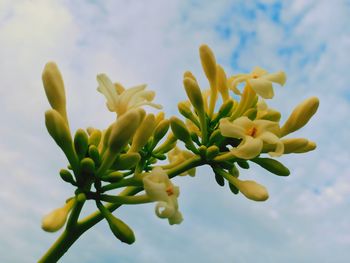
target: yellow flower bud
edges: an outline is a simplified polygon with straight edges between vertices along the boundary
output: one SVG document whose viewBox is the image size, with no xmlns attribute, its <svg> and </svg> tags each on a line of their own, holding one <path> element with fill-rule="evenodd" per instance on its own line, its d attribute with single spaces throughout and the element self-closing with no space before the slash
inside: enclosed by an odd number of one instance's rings
<svg viewBox="0 0 350 263">
<path fill-rule="evenodd" d="M 191 138 L 190 133 L 187 128 L 185 124 L 179 119 L 175 117 L 171 117 L 170 120 L 170 125 L 173 132 L 176 137 L 187 144 L 192 142 Z"/>
<path fill-rule="evenodd" d="M 127 154 L 123 154 L 119 155 L 114 163 L 112 168 L 116 170 L 125 170 L 130 169 L 136 166 L 139 161 L 140 161 L 141 157 L 139 153 L 125 153 Z"/>
<path fill-rule="evenodd" d="M 308 140 L 308 144 L 305 146 L 295 151 L 295 153 L 303 153 L 311 151 L 315 149 L 317 148 L 315 147 L 317 147 L 315 142 L 309 141 Z"/>
<path fill-rule="evenodd" d="M 193 106 L 197 111 L 198 112 L 204 112 L 204 106 L 202 94 L 197 82 L 192 79 L 188 78 L 185 78 L 183 82 L 185 89 L 186 92 L 189 99 Z"/>
<path fill-rule="evenodd" d="M 45 216 L 42 220 L 42 226 L 41 226 L 44 231 L 51 232 L 55 232 L 62 228 L 64 225 L 67 219 L 67 217 L 74 204 L 74 199 L 71 199 L 62 207 L 54 210 L 50 213 Z"/>
<path fill-rule="evenodd" d="M 88 136 L 84 130 L 82 129 L 78 129 L 75 134 L 74 139 L 74 147 L 79 159 L 80 159 L 84 158 L 88 150 Z"/>
<path fill-rule="evenodd" d="M 158 143 L 165 135 L 169 129 L 170 124 L 169 120 L 165 119 L 160 122 L 155 129 L 153 139 L 155 143 Z"/>
<path fill-rule="evenodd" d="M 98 146 L 100 142 L 102 134 L 100 130 L 96 129 L 90 134 L 90 136 L 88 142 L 89 145 L 93 145 Z"/>
<path fill-rule="evenodd" d="M 223 68 L 219 65 L 218 64 L 216 68 L 217 80 L 217 87 L 221 95 L 224 102 L 225 102 L 230 99 L 229 94 L 228 85 L 227 81 L 227 77 L 225 72 Z"/>
<path fill-rule="evenodd" d="M 138 152 L 146 144 L 153 133 L 156 125 L 155 116 L 152 114 L 150 114 L 145 117 L 140 126 L 137 130 L 133 138 L 132 144 L 128 152 Z"/>
<path fill-rule="evenodd" d="M 215 86 L 216 82 L 216 60 L 214 55 L 211 49 L 206 45 L 201 45 L 199 50 L 201 62 L 203 69 L 207 78 L 211 84 L 211 85 Z"/>
<path fill-rule="evenodd" d="M 186 71 L 183 76 L 184 80 L 185 78 L 189 78 L 195 81 L 196 83 L 197 81 L 195 77 L 192 73 L 193 72 L 187 71 Z"/>
<path fill-rule="evenodd" d="M 286 138 L 281 140 L 284 145 L 284 154 L 294 153 L 298 150 L 303 148 L 308 144 L 308 140 L 303 138 Z"/>
<path fill-rule="evenodd" d="M 288 119 L 282 127 L 281 130 L 281 135 L 284 136 L 297 130 L 303 127 L 317 111 L 319 104 L 319 99 L 316 97 L 312 97 L 308 99 L 307 99 L 297 106 L 293 111 Z"/>
<path fill-rule="evenodd" d="M 48 62 L 45 66 L 42 74 L 42 78 L 45 91 L 47 97 L 50 104 L 52 108 L 60 113 L 68 125 L 67 115 L 66 110 L 66 101 L 64 85 L 62 77 L 60 72 L 57 66 L 54 62 Z"/>
<path fill-rule="evenodd" d="M 269 196 L 266 188 L 263 186 L 259 184 L 254 181 L 249 180 L 243 181 L 235 177 L 231 177 L 231 178 L 230 182 L 239 189 L 240 192 L 249 199 L 255 201 L 263 201 L 267 200 Z"/>
<path fill-rule="evenodd" d="M 177 142 L 177 138 L 175 137 L 173 133 L 169 133 L 169 134 L 166 140 L 158 147 L 154 150 L 154 154 L 158 154 L 165 153 L 169 151 L 175 147 Z"/>
<path fill-rule="evenodd" d="M 158 113 L 155 117 L 156 122 L 156 126 L 158 126 L 160 122 L 164 120 L 165 118 L 165 113 L 161 111 L 161 112 Z"/>
</svg>

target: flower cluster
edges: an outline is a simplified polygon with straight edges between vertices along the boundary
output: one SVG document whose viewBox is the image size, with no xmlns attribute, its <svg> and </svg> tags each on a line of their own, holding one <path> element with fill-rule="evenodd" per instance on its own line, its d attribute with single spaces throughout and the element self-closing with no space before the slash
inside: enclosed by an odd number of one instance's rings
<svg viewBox="0 0 350 263">
<path fill-rule="evenodd" d="M 104 74 L 97 75 L 98 91 L 106 97 L 108 110 L 116 113 L 116 120 L 105 129 L 90 128 L 77 130 L 73 136 L 70 130 L 66 107 L 65 90 L 61 74 L 55 63 L 49 62 L 45 67 L 42 77 L 47 98 L 52 108 L 45 113 L 45 121 L 48 132 L 67 157 L 69 163 L 68 168 L 60 171 L 61 178 L 76 188 L 74 195 L 70 197 L 64 206 L 53 211 L 44 218 L 42 226 L 44 230 L 54 232 L 66 225 L 65 235 L 84 232 L 102 219 L 106 219 L 111 231 L 120 241 L 130 244 L 136 240 L 131 227 L 111 213 L 122 205 L 132 205 L 152 202 L 156 202 L 155 212 L 158 217 L 168 219 L 170 224 L 180 224 L 183 219 L 178 202 L 180 192 L 179 187 L 174 185 L 171 180 L 174 176 L 195 176 L 197 167 L 203 165 L 211 166 L 216 183 L 223 187 L 227 183 L 234 195 L 240 193 L 249 199 L 256 201 L 265 201 L 268 197 L 267 189 L 255 181 L 242 179 L 239 173 L 239 168 L 248 169 L 250 161 L 279 176 L 288 176 L 290 172 L 284 165 L 274 158 L 284 154 L 303 153 L 316 149 L 316 144 L 304 138 L 285 137 L 303 127 L 317 111 L 319 100 L 315 97 L 309 98 L 296 107 L 284 123 L 280 123 L 281 115 L 277 110 L 269 108 L 265 100 L 274 98 L 274 84 L 285 85 L 286 77 L 284 72 L 269 73 L 264 69 L 257 67 L 250 73 L 228 76 L 222 67 L 218 64 L 212 51 L 207 45 L 202 45 L 199 50 L 200 58 L 204 73 L 208 81 L 209 89 L 201 89 L 196 77 L 189 71 L 184 72 L 183 83 L 188 99 L 178 104 L 178 108 L 185 121 L 174 116 L 168 119 L 162 111 L 155 115 L 146 112 L 142 107 L 147 105 L 160 110 L 160 105 L 154 103 L 155 91 L 146 90 L 146 85 L 141 85 L 126 89 L 119 83 L 114 83 Z M 99 211 L 79 221 L 81 209 L 87 200 L 94 200 Z M 179 140 L 186 150 L 176 145 Z"/>
</svg>

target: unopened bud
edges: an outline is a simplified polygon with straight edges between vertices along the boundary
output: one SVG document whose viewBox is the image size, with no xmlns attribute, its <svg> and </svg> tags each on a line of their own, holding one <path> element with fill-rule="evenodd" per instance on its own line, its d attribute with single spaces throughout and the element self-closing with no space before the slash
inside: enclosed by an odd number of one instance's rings
<svg viewBox="0 0 350 263">
<path fill-rule="evenodd" d="M 195 77 L 192 73 L 193 72 L 187 71 L 186 71 L 183 76 L 184 80 L 185 78 L 189 78 L 195 81 L 196 83 L 197 81 Z"/>
<path fill-rule="evenodd" d="M 88 148 L 88 136 L 84 130 L 82 129 L 78 129 L 75 134 L 74 139 L 74 147 L 79 159 L 80 159 L 84 158 L 87 152 Z"/>
<path fill-rule="evenodd" d="M 227 77 L 225 72 L 223 68 L 219 65 L 216 66 L 217 82 L 217 87 L 221 95 L 224 102 L 226 102 L 228 99 L 229 101 L 229 91 L 227 81 Z"/>
<path fill-rule="evenodd" d="M 238 188 L 241 193 L 249 199 L 255 201 L 263 201 L 267 200 L 269 196 L 266 188 L 263 186 L 259 184 L 254 181 L 249 180 L 243 181 L 235 177 L 232 177 L 231 183 L 237 188 Z"/>
<path fill-rule="evenodd" d="M 250 160 L 252 161 L 259 165 L 270 172 L 279 176 L 289 176 L 290 174 L 290 172 L 288 168 L 278 161 L 274 159 L 266 158 L 257 158 Z"/>
<path fill-rule="evenodd" d="M 216 60 L 214 55 L 211 49 L 206 45 L 201 45 L 199 50 L 201 62 L 203 69 L 207 78 L 211 84 L 211 85 L 215 86 L 216 82 Z"/>
<path fill-rule="evenodd" d="M 113 165 L 113 169 L 120 170 L 127 170 L 132 168 L 136 166 L 140 160 L 141 158 L 140 154 L 138 153 L 125 153 L 127 154 L 123 154 L 119 155 Z"/>
<path fill-rule="evenodd" d="M 42 78 L 45 91 L 47 97 L 50 104 L 52 108 L 60 113 L 67 124 L 68 125 L 67 115 L 66 110 L 66 101 L 64 85 L 62 77 L 60 72 L 55 62 L 48 62 L 45 66 L 42 74 Z"/>
<path fill-rule="evenodd" d="M 66 182 L 73 184 L 75 184 L 75 181 L 72 174 L 67 170 L 65 169 L 61 169 L 59 173 L 61 178 Z"/>
<path fill-rule="evenodd" d="M 68 147 L 68 145 L 72 145 L 72 141 L 71 134 L 67 125 L 60 113 L 53 109 L 45 112 L 45 123 L 48 131 L 51 136 L 59 146 L 63 149 Z"/>
<path fill-rule="evenodd" d="M 86 158 L 82 159 L 80 163 L 81 169 L 82 174 L 86 174 L 90 175 L 94 174 L 95 170 L 95 165 L 94 161 L 90 158 Z"/>
<path fill-rule="evenodd" d="M 297 106 L 293 111 L 288 119 L 282 127 L 281 130 L 281 135 L 284 136 L 297 130 L 303 127 L 311 118 L 316 112 L 318 108 L 319 104 L 319 99 L 316 97 L 312 97 L 308 99 L 307 99 Z"/>
<path fill-rule="evenodd" d="M 98 146 L 100 142 L 102 134 L 100 130 L 96 129 L 90 134 L 89 140 L 88 138 L 88 143 L 89 145 L 93 145 Z"/>
<path fill-rule="evenodd" d="M 175 147 L 177 142 L 177 138 L 175 137 L 173 133 L 170 133 L 165 141 L 158 147 L 154 150 L 155 155 L 156 154 L 161 153 L 166 153 Z"/>
<path fill-rule="evenodd" d="M 152 114 L 148 114 L 144 119 L 134 135 L 131 147 L 128 152 L 138 152 L 146 144 L 153 133 L 156 125 L 155 116 Z"/>
<path fill-rule="evenodd" d="M 97 147 L 94 145 L 90 145 L 89 148 L 88 152 L 89 156 L 94 162 L 96 166 L 99 166 L 101 162 L 101 157 Z"/>
<path fill-rule="evenodd" d="M 118 171 L 115 171 L 113 172 L 101 177 L 101 180 L 108 182 L 114 183 L 117 182 L 121 181 L 124 177 L 123 173 Z"/>
<path fill-rule="evenodd" d="M 206 157 L 209 161 L 210 160 L 217 156 L 219 152 L 219 148 L 215 145 L 211 145 L 213 146 L 208 147 L 206 151 Z"/>
<path fill-rule="evenodd" d="M 51 232 L 55 232 L 62 228 L 64 225 L 67 219 L 67 217 L 74 204 L 74 199 L 71 199 L 62 207 L 54 210 L 50 213 L 45 216 L 42 220 L 42 226 L 41 226 L 44 231 Z"/>
<path fill-rule="evenodd" d="M 170 124 L 169 120 L 165 119 L 166 120 L 162 120 L 157 126 L 154 132 L 154 137 L 153 135 L 154 142 L 158 143 L 166 134 L 169 129 Z"/>
<path fill-rule="evenodd" d="M 317 147 L 315 142 L 309 141 L 308 140 L 308 144 L 305 146 L 295 151 L 295 153 L 303 153 L 311 151 L 315 149 L 317 148 L 315 147 Z"/>
<path fill-rule="evenodd" d="M 179 119 L 175 117 L 171 117 L 170 120 L 170 125 L 173 132 L 176 137 L 180 140 L 184 142 L 186 143 L 184 144 L 188 144 L 192 142 L 191 138 L 190 133 L 187 129 L 186 125 Z"/>
<path fill-rule="evenodd" d="M 188 78 L 185 78 L 183 82 L 185 89 L 187 95 L 190 101 L 193 106 L 197 111 L 198 112 L 204 112 L 204 106 L 203 97 L 200 89 L 197 83 L 197 82 L 192 79 Z"/>
<path fill-rule="evenodd" d="M 308 143 L 308 140 L 303 138 L 287 138 L 281 140 L 284 145 L 284 154 L 294 153 L 295 152 L 300 149 L 305 147 Z"/>
</svg>

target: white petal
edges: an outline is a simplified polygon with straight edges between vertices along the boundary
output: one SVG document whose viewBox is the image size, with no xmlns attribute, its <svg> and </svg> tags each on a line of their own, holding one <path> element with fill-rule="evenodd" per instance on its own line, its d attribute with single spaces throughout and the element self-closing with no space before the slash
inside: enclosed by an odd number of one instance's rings
<svg viewBox="0 0 350 263">
<path fill-rule="evenodd" d="M 253 71 L 251 73 L 252 75 L 256 75 L 255 74 L 260 77 L 261 76 L 262 76 L 268 73 L 268 71 L 266 71 L 266 70 L 262 68 L 257 66 L 258 67 L 254 67 Z"/>
<path fill-rule="evenodd" d="M 262 140 L 255 138 L 250 137 L 252 136 L 247 136 L 240 145 L 236 148 L 231 149 L 232 154 L 237 157 L 239 158 L 246 159 L 251 159 L 255 157 L 260 154 L 263 146 L 263 144 Z"/>
<path fill-rule="evenodd" d="M 272 82 L 268 80 L 262 78 L 258 78 L 256 79 L 251 79 L 250 78 L 249 83 L 255 92 L 263 98 L 265 99 L 269 99 L 273 98 L 274 94 L 273 88 L 272 86 Z"/>
<path fill-rule="evenodd" d="M 269 155 L 273 157 L 277 157 L 282 155 L 284 151 L 284 145 L 280 139 L 274 134 L 270 132 L 263 132 L 259 137 L 260 139 L 269 144 L 276 145 L 275 151 L 273 152 L 269 152 Z"/>
<path fill-rule="evenodd" d="M 108 76 L 104 74 L 101 74 L 97 75 L 97 80 L 99 84 L 99 87 L 96 89 L 105 96 L 107 100 L 108 109 L 111 111 L 115 111 L 118 105 L 118 97 L 119 97 L 113 83 L 112 82 L 108 77 Z"/>
<path fill-rule="evenodd" d="M 183 220 L 182 214 L 178 211 L 176 211 L 173 216 L 169 217 L 168 220 L 170 225 L 176 224 L 180 224 Z"/>
<path fill-rule="evenodd" d="M 158 202 L 155 208 L 156 215 L 161 218 L 169 218 L 173 216 L 176 211 L 176 210 L 172 203 L 166 202 Z"/>
</svg>

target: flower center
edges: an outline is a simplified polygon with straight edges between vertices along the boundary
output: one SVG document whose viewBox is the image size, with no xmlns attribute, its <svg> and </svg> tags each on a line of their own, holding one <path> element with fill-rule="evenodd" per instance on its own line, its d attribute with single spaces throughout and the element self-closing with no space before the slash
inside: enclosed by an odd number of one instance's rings
<svg viewBox="0 0 350 263">
<path fill-rule="evenodd" d="M 252 77 L 253 79 L 257 79 L 258 77 L 258 75 L 257 74 L 253 74 Z"/>
<path fill-rule="evenodd" d="M 257 128 L 255 127 L 250 128 L 247 132 L 247 135 L 254 137 L 255 137 L 255 136 L 257 132 Z"/>
<path fill-rule="evenodd" d="M 166 191 L 169 197 L 170 196 L 174 194 L 174 191 L 172 187 L 170 185 L 166 190 Z"/>
</svg>

